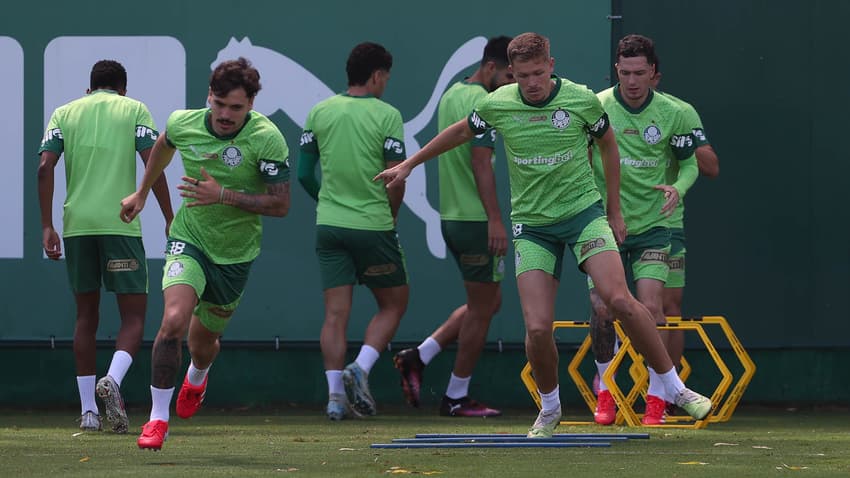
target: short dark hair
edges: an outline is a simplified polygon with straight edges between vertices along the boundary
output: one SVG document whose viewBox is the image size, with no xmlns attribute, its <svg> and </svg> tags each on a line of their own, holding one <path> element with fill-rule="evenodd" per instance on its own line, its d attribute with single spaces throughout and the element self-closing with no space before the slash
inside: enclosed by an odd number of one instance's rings
<svg viewBox="0 0 850 478">
<path fill-rule="evenodd" d="M 117 90 L 126 90 L 127 82 L 127 74 L 125 69 L 122 64 L 117 61 L 111 60 L 100 60 L 93 65 L 90 75 L 90 89 L 92 91 L 103 88 L 107 88 Z"/>
<path fill-rule="evenodd" d="M 618 42 L 617 55 L 617 62 L 621 58 L 628 58 L 644 56 L 649 64 L 654 65 L 657 63 L 657 57 L 655 52 L 654 43 L 650 38 L 637 34 L 629 34 L 624 37 Z"/>
<path fill-rule="evenodd" d="M 508 46 L 513 39 L 512 37 L 504 36 L 499 36 L 490 38 L 484 49 L 483 55 L 480 65 L 485 65 L 488 61 L 492 61 L 502 67 L 507 66 L 509 62 L 508 59 Z"/>
<path fill-rule="evenodd" d="M 380 44 L 369 42 L 365 42 L 357 45 L 351 51 L 347 61 L 346 68 L 349 86 L 356 86 L 365 85 L 368 80 L 375 71 L 379 70 L 390 71 L 393 63 L 392 55 Z"/>
<path fill-rule="evenodd" d="M 238 59 L 225 61 L 216 66 L 210 77 L 209 87 L 214 95 L 221 97 L 228 95 L 231 91 L 239 88 L 243 88 L 248 98 L 254 98 L 261 88 L 260 79 L 260 75 L 257 69 L 253 67 L 250 61 L 243 57 L 239 57 Z"/>
<path fill-rule="evenodd" d="M 547 37 L 533 32 L 528 32 L 519 35 L 512 40 L 508 46 L 508 55 L 510 62 L 521 61 L 525 62 L 541 58 L 549 59 L 550 55 L 550 43 Z"/>
</svg>

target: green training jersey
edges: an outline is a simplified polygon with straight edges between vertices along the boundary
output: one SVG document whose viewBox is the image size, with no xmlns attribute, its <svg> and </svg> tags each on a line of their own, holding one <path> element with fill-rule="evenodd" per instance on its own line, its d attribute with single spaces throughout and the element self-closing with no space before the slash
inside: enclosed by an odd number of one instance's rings
<svg viewBox="0 0 850 478">
<path fill-rule="evenodd" d="M 201 178 L 201 166 L 224 188 L 248 194 L 261 194 L 266 192 L 266 185 L 288 181 L 289 177 L 288 147 L 279 129 L 266 117 L 255 111 L 250 111 L 242 128 L 229 136 L 218 136 L 212 128 L 209 109 L 175 111 L 169 117 L 165 132 L 168 143 L 180 151 L 186 177 Z M 223 204 L 213 204 L 189 208 L 184 206 L 192 199 L 185 198 L 170 228 L 170 235 L 173 239 L 185 241 L 201 249 L 214 264 L 233 264 L 251 261 L 259 255 L 262 227 L 260 215 Z"/>
<path fill-rule="evenodd" d="M 317 224 L 364 230 L 387 231 L 395 227 L 385 186 L 382 182 L 375 182 L 372 178 L 385 169 L 388 161 L 401 161 L 406 158 L 401 113 L 395 108 L 374 96 L 351 96 L 347 94 L 339 94 L 322 101 L 312 108 L 305 123 L 301 141 L 302 153 L 319 157 L 322 175 L 317 207 Z"/>
<path fill-rule="evenodd" d="M 485 133 L 489 127 L 495 128 L 503 138 L 507 155 L 511 194 L 511 219 L 514 224 L 547 225 L 569 219 L 601 199 L 595 184 L 587 156 L 588 134 L 600 138 L 608 128 L 607 116 L 596 96 L 587 87 L 553 76 L 554 85 L 550 97 L 538 105 L 525 102 L 516 84 L 505 85 L 481 100 L 467 121 L 475 134 Z"/>
<path fill-rule="evenodd" d="M 473 146 L 495 149 L 496 132 L 492 129 L 478 135 L 471 141 L 440 155 L 438 163 L 440 200 L 440 212 L 442 220 L 467 221 L 487 221 L 487 216 L 479 196 L 471 163 L 471 151 Z M 465 80 L 454 84 L 445 92 L 440 101 L 438 109 L 438 127 L 440 131 L 466 117 L 475 107 L 479 100 L 488 94 L 482 83 L 470 83 Z"/>
<path fill-rule="evenodd" d="M 141 226 L 138 218 L 127 225 L 119 217 L 120 201 L 136 190 L 136 153 L 152 147 L 158 135 L 149 110 L 143 103 L 119 94 L 115 91 L 101 89 L 57 108 L 52 114 L 38 152 L 49 151 L 64 156 L 67 193 L 63 210 L 63 236 L 104 235 L 141 236 Z"/>
<path fill-rule="evenodd" d="M 691 129 L 694 140 L 694 144 L 695 148 L 710 144 L 704 129 L 700 116 L 692 105 L 668 93 L 661 93 L 666 97 L 674 101 L 682 109 L 684 116 L 685 126 Z M 684 228 L 684 198 L 682 198 L 676 210 L 669 220 L 672 228 Z M 673 162 L 667 172 L 667 180 L 670 185 L 677 180 L 679 172 L 679 166 L 678 162 Z"/>
<path fill-rule="evenodd" d="M 611 126 L 614 131 L 620 155 L 620 189 L 621 209 L 629 235 L 639 234 L 657 226 L 670 227 L 669 218 L 660 212 L 665 201 L 664 192 L 653 188 L 657 185 L 666 184 L 666 172 L 669 165 L 675 163 L 692 173 L 696 167 L 691 131 L 685 125 L 681 109 L 672 101 L 650 90 L 645 103 L 637 109 L 629 107 L 620 95 L 618 85 L 601 92 L 597 95 L 609 116 Z M 593 164 L 596 181 L 600 191 L 605 191 L 605 181 L 601 156 L 598 146 L 594 144 Z M 694 181 L 676 183 L 681 198 Z"/>
</svg>

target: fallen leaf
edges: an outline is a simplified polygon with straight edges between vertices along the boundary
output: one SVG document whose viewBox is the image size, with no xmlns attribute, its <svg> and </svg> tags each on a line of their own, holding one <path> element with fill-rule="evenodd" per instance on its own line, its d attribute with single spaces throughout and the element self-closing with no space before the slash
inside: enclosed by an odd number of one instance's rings
<svg viewBox="0 0 850 478">
<path fill-rule="evenodd" d="M 684 465 L 708 465 L 708 463 L 704 462 L 695 461 L 692 461 L 688 462 L 681 462 L 677 464 Z"/>
<path fill-rule="evenodd" d="M 783 463 L 782 466 L 787 469 L 792 470 L 801 470 L 808 469 L 808 467 L 804 466 L 790 466 L 786 464 Z"/>
<path fill-rule="evenodd" d="M 427 475 L 431 475 L 442 474 L 442 472 L 440 471 L 425 471 L 427 472 L 423 472 L 420 474 Z"/>
<path fill-rule="evenodd" d="M 90 459 L 91 458 L 87 456 L 80 459 L 79 462 L 84 463 L 89 461 Z"/>
<path fill-rule="evenodd" d="M 767 449 L 769 450 L 773 448 L 766 446 L 756 445 L 751 447 L 754 449 Z"/>
<path fill-rule="evenodd" d="M 717 442 L 719 443 L 715 443 L 714 446 L 737 446 L 740 444 L 735 443 L 731 443 Z"/>
<path fill-rule="evenodd" d="M 340 448 L 339 451 L 355 451 L 355 449 L 353 448 L 342 447 L 344 448 Z"/>
<path fill-rule="evenodd" d="M 84 434 L 84 432 L 79 432 L 72 434 L 72 437 L 76 437 Z"/>
<path fill-rule="evenodd" d="M 288 468 L 280 468 L 276 469 L 276 471 L 283 472 L 291 472 L 298 471 L 298 469 L 294 467 L 290 467 Z"/>
</svg>

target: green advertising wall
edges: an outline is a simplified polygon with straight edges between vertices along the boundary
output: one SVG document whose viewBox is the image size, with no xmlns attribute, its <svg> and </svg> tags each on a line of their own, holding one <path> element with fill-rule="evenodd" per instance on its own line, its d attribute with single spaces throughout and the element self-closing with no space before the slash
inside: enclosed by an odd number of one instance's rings
<svg viewBox="0 0 850 478">
<path fill-rule="evenodd" d="M 608 85 L 610 26 L 607 2 L 561 1 L 528 13 L 507 3 L 371 1 L 356 8 L 344 2 L 184 1 L 109 4 L 84 0 L 75 2 L 17 3 L 5 6 L 0 21 L 0 49 L 4 62 L 4 96 L 21 103 L 3 120 L 18 129 L 3 135 L 3 146 L 17 148 L 1 157 L 7 172 L 2 195 L 4 249 L 0 249 L 0 274 L 3 278 L 0 342 L 69 340 L 73 333 L 75 311 L 63 264 L 43 259 L 36 183 L 37 149 L 49 113 L 57 106 L 83 94 L 88 85 L 88 73 L 93 62 L 107 56 L 123 62 L 129 71 L 128 94 L 147 103 L 161 128 L 172 109 L 204 107 L 211 65 L 242 54 L 253 61 L 261 72 L 263 86 L 254 108 L 270 116 L 287 138 L 290 150 L 296 153 L 302 120 L 314 102 L 346 88 L 345 61 L 352 46 L 366 39 L 384 44 L 395 55 L 392 76 L 384 99 L 402 111 L 409 153 L 436 134 L 436 102 L 447 85 L 473 71 L 488 36 L 535 30 L 550 36 L 557 72 L 597 90 Z M 262 255 L 254 266 L 244 300 L 224 338 L 239 341 L 317 341 L 323 315 L 323 303 L 314 251 L 315 204 L 296 182 L 289 216 L 283 219 L 266 218 Z M 399 234 L 408 259 L 411 287 L 410 305 L 395 341 L 419 341 L 464 300 L 461 280 L 452 259 L 440 250 L 436 162 L 423 169 L 418 180 L 408 182 L 408 199 L 399 216 Z M 142 217 L 151 273 L 149 310 L 144 338 L 153 340 L 161 317 L 162 301 L 159 289 L 164 238 L 153 199 Z M 490 331 L 489 341 L 521 342 L 524 333 L 510 259 L 503 306 Z M 586 319 L 588 308 L 583 279 L 575 270 L 566 270 L 557 312 L 561 318 Z M 350 339 L 357 342 L 375 309 L 371 295 L 363 288 L 357 290 L 350 326 Z M 104 295 L 99 339 L 114 337 L 119 327 L 113 297 Z M 504 154 L 500 149 L 496 169 L 502 207 L 506 216 L 508 204 Z M 182 167 L 177 156 L 167 170 L 174 198 Z"/>
</svg>

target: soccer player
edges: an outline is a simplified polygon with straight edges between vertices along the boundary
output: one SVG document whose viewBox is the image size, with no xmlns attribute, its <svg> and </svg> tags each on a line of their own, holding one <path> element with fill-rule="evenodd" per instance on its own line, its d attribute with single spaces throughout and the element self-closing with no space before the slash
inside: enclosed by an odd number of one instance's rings
<svg viewBox="0 0 850 478">
<path fill-rule="evenodd" d="M 308 193 L 317 201 L 316 247 L 325 302 L 325 315 L 320 340 L 329 395 L 326 411 L 329 420 L 340 420 L 351 416 L 376 415 L 376 405 L 369 389 L 368 374 L 394 334 L 407 307 L 409 293 L 405 261 L 395 228 L 397 213 L 404 194 L 404 183 L 386 189 L 370 180 L 386 167 L 394 166 L 406 158 L 401 113 L 381 99 L 390 76 L 392 56 L 382 45 L 366 42 L 354 47 L 347 60 L 348 87 L 346 92 L 321 101 L 309 112 L 301 139 L 298 179 Z M 354 362 L 345 365 L 347 343 L 346 331 L 352 305 L 353 287 L 357 282 L 366 285 L 374 296 L 378 309 L 366 329 L 362 346 Z M 321 185 L 314 175 L 317 161 L 321 167 Z"/>
<path fill-rule="evenodd" d="M 404 180 L 414 166 L 470 140 L 492 126 L 502 135 L 508 156 L 517 282 L 526 330 L 526 350 L 542 400 L 542 409 L 528 433 L 528 437 L 551 437 L 561 417 L 557 364 L 558 354 L 552 332 L 555 299 L 561 271 L 564 247 L 569 246 L 578 266 L 592 277 L 600 296 L 623 324 L 636 348 L 661 375 L 669 394 L 676 397 L 676 403 L 697 418 L 703 418 L 711 408 L 710 400 L 684 387 L 675 370 L 656 330 L 651 313 L 629 293 L 616 242 L 625 238 L 625 227 L 619 205 L 619 156 L 613 131 L 609 129 L 608 118 L 595 95 L 586 87 L 554 75 L 554 59 L 550 55 L 548 38 L 535 33 L 524 33 L 514 38 L 508 46 L 510 69 L 517 83 L 500 88 L 481 100 L 469 116 L 445 129 L 408 160 L 376 176 L 392 187 Z M 606 172 L 607 221 L 587 156 L 588 134 L 594 137 L 599 146 Z"/>
<path fill-rule="evenodd" d="M 683 295 L 685 284 L 685 257 L 686 253 L 684 227 L 684 203 L 683 198 L 670 218 L 671 248 L 668 262 L 669 270 L 663 294 L 663 308 L 666 316 L 681 316 Z M 710 178 L 719 176 L 719 160 L 706 135 L 700 116 L 692 105 L 666 92 L 661 92 L 658 88 L 662 75 L 660 71 L 659 61 L 656 55 L 655 64 L 655 74 L 652 80 L 652 88 L 658 93 L 674 101 L 683 111 L 686 126 L 691 129 L 694 141 L 697 166 L 701 175 Z M 684 348 L 684 331 L 668 331 L 667 349 L 675 366 L 680 367 Z M 667 181 L 671 185 L 679 175 L 679 162 L 672 162 L 667 171 Z"/>
<path fill-rule="evenodd" d="M 620 152 L 620 201 L 627 232 L 626 240 L 618 244 L 624 267 L 630 267 L 638 299 L 651 313 L 656 324 L 666 323 L 662 302 L 663 289 L 668 273 L 667 261 L 670 250 L 669 217 L 698 175 L 691 129 L 685 124 L 683 112 L 677 104 L 652 90 L 655 54 L 653 41 L 641 35 L 628 35 L 618 42 L 616 70 L 619 83 L 597 95 L 609 118 Z M 613 357 L 615 335 L 609 310 L 593 283 L 589 281 L 592 307 L 591 332 L 598 373 L 602 376 Z M 649 389 L 642 424 L 656 425 L 664 422 L 665 400 L 673 402 L 655 368 L 649 367 Z M 601 380 L 594 420 L 599 424 L 611 425 L 617 415 L 614 400 Z M 600 191 L 605 189 L 606 176 L 603 165 L 595 149 L 592 159 L 595 178 Z M 671 184 L 667 184 L 666 170 L 671 163 L 678 163 L 678 173 Z"/>
<path fill-rule="evenodd" d="M 155 144 L 141 184 L 137 191 L 121 201 L 121 218 L 129 222 L 142 210 L 151 185 L 167 166 L 176 150 L 180 150 L 185 170 L 184 183 L 178 186 L 184 199 L 171 228 L 163 276 L 164 314 L 152 351 L 152 410 L 136 444 L 143 449 L 160 449 L 168 433 L 169 408 L 181 359 L 182 338 L 187 335 L 191 361 L 177 399 L 176 412 L 182 418 L 189 418 L 197 412 L 205 396 L 209 369 L 220 348 L 219 339 L 241 300 L 252 262 L 259 254 L 262 231 L 261 216 L 285 217 L 289 208 L 289 152 L 283 135 L 270 120 L 252 109 L 254 99 L 261 87 L 259 72 L 244 58 L 219 63 L 212 73 L 209 81 L 208 108 L 176 111 L 170 115 L 165 130 Z"/>
<path fill-rule="evenodd" d="M 444 348 L 457 340 L 458 350 L 446 392 L 441 402 L 439 413 L 446 416 L 499 416 L 501 412 L 469 398 L 468 390 L 472 372 L 484 346 L 491 319 L 500 307 L 501 299 L 500 283 L 504 273 L 504 257 L 507 247 L 507 237 L 496 195 L 493 163 L 496 134 L 492 130 L 476 136 L 469 144 L 462 145 L 443 154 L 439 162 L 440 204 L 443 236 L 461 272 L 468 301 L 454 310 L 446 321 L 417 347 L 403 350 L 395 355 L 394 362 L 401 374 L 402 389 L 409 404 L 418 407 L 423 368 Z M 441 130 L 466 117 L 480 99 L 501 86 L 513 82 L 512 74 L 508 70 L 507 46 L 512 38 L 500 35 L 488 41 L 478 68 L 471 76 L 454 84 L 443 94 L 438 109 L 438 126 Z"/>
<path fill-rule="evenodd" d="M 62 254 L 62 246 L 52 220 L 55 166 L 64 152 L 67 191 L 63 213 L 63 232 L 68 275 L 76 304 L 76 321 L 73 344 L 81 409 L 80 429 L 87 431 L 100 431 L 102 426 L 95 394 L 103 401 L 107 417 L 115 433 L 127 433 L 128 420 L 120 390 L 120 386 L 142 341 L 148 289 L 147 267 L 139 220 L 124 224 L 103 205 L 116 204 L 134 189 L 136 181 L 136 151 L 145 164 L 158 134 L 149 110 L 144 104 L 127 96 L 127 72 L 118 61 L 102 60 L 93 65 L 87 95 L 57 108 L 52 114 L 39 150 L 38 187 L 43 235 L 42 244 L 47 258 L 58 261 Z M 99 325 L 100 284 L 116 295 L 121 321 L 114 352 L 107 374 L 96 382 L 96 332 Z M 166 234 L 173 215 L 165 176 L 151 184 L 166 222 Z"/>
</svg>

